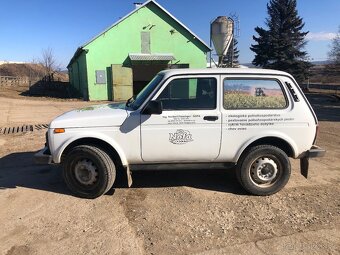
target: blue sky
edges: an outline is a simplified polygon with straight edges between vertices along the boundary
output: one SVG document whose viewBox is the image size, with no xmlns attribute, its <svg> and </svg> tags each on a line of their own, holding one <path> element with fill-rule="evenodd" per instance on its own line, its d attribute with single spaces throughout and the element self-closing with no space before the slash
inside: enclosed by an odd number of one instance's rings
<svg viewBox="0 0 340 255">
<path fill-rule="evenodd" d="M 1 0 L 0 31 L 0 60 L 15 61 L 30 61 L 40 58 L 42 49 L 48 47 L 52 48 L 59 62 L 65 67 L 77 48 L 134 9 L 133 3 L 139 0 L 102 0 L 98 1 L 84 0 L 60 0 L 56 1 L 36 0 L 13 0 L 9 1 Z M 158 0 L 158 2 L 208 44 L 209 44 L 209 24 L 214 18 L 234 13 L 238 15 L 240 20 L 240 35 L 239 39 L 240 63 L 250 63 L 254 56 L 249 47 L 253 42 L 252 38 L 255 26 L 263 26 L 267 16 L 266 5 L 269 0 L 198 0 L 194 1 Z M 306 48 L 311 59 L 315 61 L 326 60 L 331 38 L 335 35 L 340 24 L 340 0 L 298 0 L 298 10 L 305 23 L 304 31 L 310 31 Z"/>
</svg>

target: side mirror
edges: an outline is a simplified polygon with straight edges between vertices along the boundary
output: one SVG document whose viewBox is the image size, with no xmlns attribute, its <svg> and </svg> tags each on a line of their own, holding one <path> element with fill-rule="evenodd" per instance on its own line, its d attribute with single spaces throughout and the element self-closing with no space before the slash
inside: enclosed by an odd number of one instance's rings
<svg viewBox="0 0 340 255">
<path fill-rule="evenodd" d="M 145 108 L 144 109 L 142 113 L 145 114 L 150 115 L 155 114 L 159 115 L 162 114 L 163 107 L 162 106 L 162 102 L 160 101 L 149 101 Z"/>
</svg>

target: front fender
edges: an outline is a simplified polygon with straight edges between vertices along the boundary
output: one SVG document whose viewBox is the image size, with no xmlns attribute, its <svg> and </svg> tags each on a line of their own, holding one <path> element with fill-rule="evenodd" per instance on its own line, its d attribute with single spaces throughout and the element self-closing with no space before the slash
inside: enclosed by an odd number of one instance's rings
<svg viewBox="0 0 340 255">
<path fill-rule="evenodd" d="M 112 137 L 106 134 L 97 132 L 89 131 L 84 131 L 80 133 L 79 134 L 79 129 L 76 134 L 72 132 L 68 134 L 66 131 L 64 134 L 57 134 L 54 140 L 53 145 L 57 148 L 54 148 L 54 152 L 52 152 L 53 160 L 54 163 L 60 163 L 61 161 L 61 157 L 65 149 L 72 143 L 76 141 L 81 139 L 88 138 L 97 139 L 107 143 L 108 144 L 117 152 L 121 160 L 123 166 L 129 165 L 128 164 L 127 159 L 125 154 L 121 147 Z M 62 140 L 63 142 L 58 143 L 58 139 L 60 141 Z"/>
</svg>

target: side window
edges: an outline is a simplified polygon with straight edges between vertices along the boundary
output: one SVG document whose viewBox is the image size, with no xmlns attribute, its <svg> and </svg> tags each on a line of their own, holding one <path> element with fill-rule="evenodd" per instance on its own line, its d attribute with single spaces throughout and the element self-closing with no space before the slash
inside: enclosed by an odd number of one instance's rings
<svg viewBox="0 0 340 255">
<path fill-rule="evenodd" d="M 172 80 L 162 92 L 157 99 L 158 100 L 162 101 L 163 106 L 163 110 L 184 110 L 207 109 L 216 109 L 216 98 L 217 82 L 215 78 L 180 78 Z"/>
<path fill-rule="evenodd" d="M 287 102 L 282 87 L 278 81 L 273 79 L 225 79 L 223 83 L 223 104 L 225 109 L 281 109 L 287 107 Z"/>
</svg>

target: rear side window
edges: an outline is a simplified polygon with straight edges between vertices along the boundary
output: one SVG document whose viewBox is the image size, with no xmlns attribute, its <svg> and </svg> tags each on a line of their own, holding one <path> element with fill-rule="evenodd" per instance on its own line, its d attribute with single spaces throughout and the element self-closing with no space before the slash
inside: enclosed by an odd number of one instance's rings
<svg viewBox="0 0 340 255">
<path fill-rule="evenodd" d="M 167 86 L 162 92 L 157 99 L 162 101 L 163 106 L 163 110 L 183 110 L 216 109 L 216 95 L 217 83 L 215 78 L 179 78 L 171 81 Z"/>
<path fill-rule="evenodd" d="M 223 103 L 225 109 L 282 109 L 287 107 L 287 101 L 281 85 L 277 80 L 271 79 L 244 79 L 239 78 L 235 79 L 225 79 L 223 83 Z"/>
</svg>

